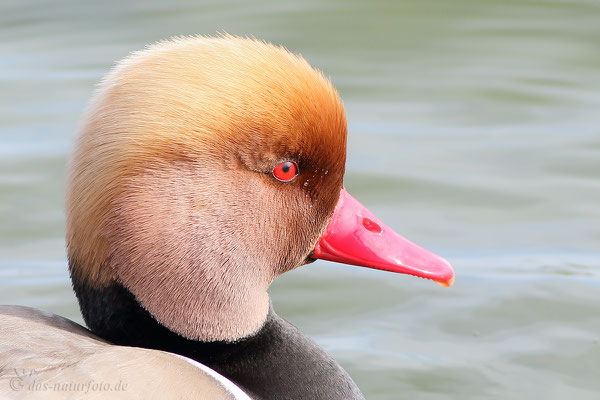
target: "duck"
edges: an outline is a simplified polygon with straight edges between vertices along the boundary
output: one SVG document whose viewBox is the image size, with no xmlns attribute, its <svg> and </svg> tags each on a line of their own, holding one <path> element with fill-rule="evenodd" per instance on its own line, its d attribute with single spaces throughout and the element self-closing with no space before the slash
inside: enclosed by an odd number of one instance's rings
<svg viewBox="0 0 600 400">
<path fill-rule="evenodd" d="M 70 162 L 66 196 L 66 249 L 71 281 L 86 327 L 54 314 L 22 306 L 0 306 L 0 379 L 5 381 L 0 390 L 7 398 L 73 398 L 364 399 L 363 394 L 346 371 L 309 337 L 276 313 L 267 290 L 277 276 L 318 259 L 417 276 L 449 287 L 455 280 L 450 262 L 398 235 L 345 190 L 343 183 L 346 159 L 347 124 L 343 102 L 329 79 L 300 56 L 280 46 L 252 38 L 224 35 L 177 37 L 150 45 L 118 62 L 99 85 L 83 117 Z"/>
</svg>

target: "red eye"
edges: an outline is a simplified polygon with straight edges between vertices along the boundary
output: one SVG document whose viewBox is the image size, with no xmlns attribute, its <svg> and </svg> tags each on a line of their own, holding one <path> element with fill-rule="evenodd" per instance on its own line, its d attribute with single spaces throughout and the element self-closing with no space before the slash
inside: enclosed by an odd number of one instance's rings
<svg viewBox="0 0 600 400">
<path fill-rule="evenodd" d="M 284 182 L 288 182 L 292 180 L 297 174 L 298 169 L 296 163 L 291 161 L 287 161 L 279 164 L 273 169 L 273 176 L 278 180 Z"/>
</svg>

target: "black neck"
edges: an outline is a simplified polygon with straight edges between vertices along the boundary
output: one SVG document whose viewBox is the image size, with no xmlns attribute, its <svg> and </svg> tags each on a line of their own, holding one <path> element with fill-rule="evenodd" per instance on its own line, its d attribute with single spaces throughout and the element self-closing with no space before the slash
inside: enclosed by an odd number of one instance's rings
<svg viewBox="0 0 600 400">
<path fill-rule="evenodd" d="M 121 285 L 116 283 L 101 290 L 91 288 L 73 280 L 73 284 L 85 322 L 95 334 L 116 344 L 157 349 L 179 354 L 193 359 L 213 369 L 237 384 L 255 399 L 330 399 L 364 399 L 357 386 L 343 369 L 313 341 L 270 309 L 266 322 L 255 335 L 232 342 L 205 342 L 187 339 L 169 330 L 157 322 L 150 313 L 140 306 L 133 294 Z"/>
</svg>

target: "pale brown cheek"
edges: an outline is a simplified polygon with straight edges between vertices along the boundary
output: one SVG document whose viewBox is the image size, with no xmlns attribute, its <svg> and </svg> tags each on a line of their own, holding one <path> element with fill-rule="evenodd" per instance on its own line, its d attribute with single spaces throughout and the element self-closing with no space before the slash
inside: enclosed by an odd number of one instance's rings
<svg viewBox="0 0 600 400">
<path fill-rule="evenodd" d="M 315 201 L 308 198 L 303 186 L 291 186 L 282 191 L 281 184 L 271 190 L 271 196 L 274 200 L 265 206 L 271 214 L 279 216 L 268 232 L 269 240 L 263 245 L 273 254 L 279 254 L 281 259 L 275 263 L 277 274 L 283 273 L 306 263 L 307 258 L 314 249 L 315 244 L 327 225 L 330 214 L 333 210 L 335 203 L 323 201 Z"/>
<path fill-rule="evenodd" d="M 304 263 L 325 225 L 337 199 L 329 200 L 326 192 L 317 203 L 303 196 L 304 191 L 294 191 L 280 183 L 276 184 L 263 174 L 233 168 L 223 169 L 222 164 L 212 164 L 208 161 L 195 163 L 166 163 L 133 177 L 123 185 L 122 195 L 112 203 L 113 212 L 107 233 L 110 246 L 111 267 L 118 278 L 159 321 L 172 330 L 191 338 L 234 338 L 251 331 L 261 323 L 268 307 L 267 287 L 278 275 Z"/>
<path fill-rule="evenodd" d="M 250 332 L 262 322 L 268 305 L 266 290 L 273 278 L 264 249 L 256 250 L 250 245 L 256 241 L 247 235 L 256 234 L 258 216 L 247 215 L 247 220 L 239 218 L 249 210 L 249 194 L 256 191 L 257 187 L 224 185 L 214 177 L 222 175 L 183 166 L 178 168 L 170 165 L 135 177 L 129 182 L 122 198 L 116 201 L 113 207 L 116 211 L 110 224 L 111 262 L 119 280 L 134 293 L 139 302 L 166 326 L 187 337 L 206 338 L 239 337 L 240 333 Z"/>
</svg>

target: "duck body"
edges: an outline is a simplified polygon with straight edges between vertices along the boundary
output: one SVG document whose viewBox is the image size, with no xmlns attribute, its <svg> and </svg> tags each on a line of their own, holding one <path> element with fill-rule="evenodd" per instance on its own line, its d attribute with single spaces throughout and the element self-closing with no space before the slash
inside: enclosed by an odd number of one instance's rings
<svg viewBox="0 0 600 400">
<path fill-rule="evenodd" d="M 122 376 L 135 383 L 127 393 L 93 393 L 88 398 L 245 398 L 277 400 L 312 399 L 363 399 L 361 392 L 346 372 L 319 346 L 274 312 L 267 290 L 278 275 L 320 259 L 419 276 L 449 286 L 455 280 L 449 262 L 403 238 L 378 219 L 344 189 L 347 126 L 343 104 L 331 82 L 299 56 L 262 41 L 226 36 L 218 38 L 190 37 L 161 42 L 123 59 L 104 79 L 88 107 L 70 163 L 66 199 L 66 240 L 70 276 L 88 331 L 75 323 L 28 308 L 0 308 L 0 365 L 40 371 L 46 381 L 53 370 L 65 381 Z M 79 390 L 72 397 L 86 397 Z"/>
<path fill-rule="evenodd" d="M 205 398 L 213 400 L 252 400 L 241 389 L 222 376 L 197 362 L 175 354 L 143 348 L 114 345 L 74 322 L 54 314 L 24 306 L 0 306 L 0 398 L 7 399 L 79 400 L 126 399 L 192 399 Z"/>
</svg>

